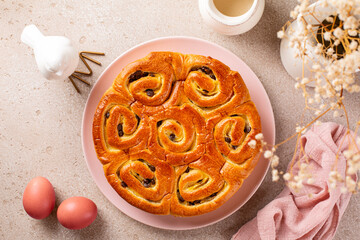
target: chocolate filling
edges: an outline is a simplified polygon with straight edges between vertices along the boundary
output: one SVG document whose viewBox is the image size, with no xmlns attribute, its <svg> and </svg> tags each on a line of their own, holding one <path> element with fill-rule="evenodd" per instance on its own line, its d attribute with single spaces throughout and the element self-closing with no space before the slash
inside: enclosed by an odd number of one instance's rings
<svg viewBox="0 0 360 240">
<path fill-rule="evenodd" d="M 151 171 L 154 172 L 155 171 L 155 167 L 154 166 L 149 164 L 148 166 Z"/>
<path fill-rule="evenodd" d="M 179 189 L 177 189 L 177 192 L 178 198 L 180 202 L 184 202 L 185 201 L 181 195 L 180 194 Z"/>
<path fill-rule="evenodd" d="M 129 77 L 129 83 L 131 83 L 141 78 L 143 73 L 142 71 L 138 70 L 136 72 L 132 73 Z"/>
<path fill-rule="evenodd" d="M 121 183 L 121 185 L 124 189 L 125 188 L 128 186 L 123 180 Z"/>
<path fill-rule="evenodd" d="M 147 96 L 152 97 L 155 95 L 154 91 L 151 89 L 146 89 L 146 92 Z"/>
<path fill-rule="evenodd" d="M 249 133 L 251 131 L 251 127 L 247 125 L 244 129 L 244 131 L 245 133 Z"/>
<path fill-rule="evenodd" d="M 122 124 L 121 123 L 117 125 L 117 128 L 119 137 L 122 137 L 124 135 L 123 128 Z"/>
<path fill-rule="evenodd" d="M 201 203 L 201 200 L 196 200 L 192 202 L 189 202 L 189 204 L 190 206 Z"/>
<path fill-rule="evenodd" d="M 194 67 L 190 70 L 193 71 L 200 71 L 206 74 L 211 78 L 214 80 L 216 80 L 216 77 L 213 72 L 210 68 L 205 66 L 200 66 L 202 67 Z"/>
<path fill-rule="evenodd" d="M 144 179 L 142 184 L 144 184 L 142 185 L 146 188 L 148 188 L 152 185 L 150 184 L 155 184 L 155 179 L 150 179 L 146 178 L 148 179 Z"/>
<path fill-rule="evenodd" d="M 172 133 L 169 135 L 169 139 L 172 141 L 174 141 L 176 137 L 174 133 Z"/>
<path fill-rule="evenodd" d="M 199 69 L 206 74 L 209 74 L 207 75 L 212 74 L 213 74 L 212 70 L 209 68 L 205 66 L 203 66 Z"/>
<path fill-rule="evenodd" d="M 157 127 L 160 127 L 163 121 L 158 121 L 157 123 Z"/>
<path fill-rule="evenodd" d="M 136 118 L 139 124 L 140 121 L 140 117 L 137 115 L 135 115 Z"/>
<path fill-rule="evenodd" d="M 214 193 L 209 196 L 210 197 L 214 197 L 218 194 L 216 193 Z"/>
</svg>

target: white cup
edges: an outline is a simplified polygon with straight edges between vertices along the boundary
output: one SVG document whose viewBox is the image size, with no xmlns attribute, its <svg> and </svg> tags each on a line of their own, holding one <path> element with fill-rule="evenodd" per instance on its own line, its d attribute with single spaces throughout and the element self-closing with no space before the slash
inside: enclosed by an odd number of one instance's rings
<svg viewBox="0 0 360 240">
<path fill-rule="evenodd" d="M 216 31 L 223 34 L 228 35 L 236 35 L 244 33 L 248 31 L 254 27 L 259 21 L 263 13 L 265 5 L 265 0 L 255 0 L 249 10 L 243 14 L 238 16 L 233 17 L 225 15 L 218 10 L 215 5 L 213 0 L 199 0 L 199 7 L 201 15 L 207 25 L 211 27 Z"/>
</svg>

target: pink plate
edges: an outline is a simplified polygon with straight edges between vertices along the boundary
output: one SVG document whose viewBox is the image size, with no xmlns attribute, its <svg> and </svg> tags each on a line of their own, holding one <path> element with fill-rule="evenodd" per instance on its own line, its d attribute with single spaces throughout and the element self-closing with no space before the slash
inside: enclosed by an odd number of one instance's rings
<svg viewBox="0 0 360 240">
<path fill-rule="evenodd" d="M 107 181 L 104 175 L 102 166 L 97 158 L 94 147 L 92 137 L 92 126 L 93 118 L 97 105 L 105 91 L 109 88 L 121 69 L 129 63 L 145 56 L 152 51 L 170 51 L 203 55 L 210 56 L 221 61 L 241 74 L 250 92 L 252 100 L 257 106 L 262 122 L 263 133 L 266 141 L 270 144 L 274 144 L 275 140 L 275 128 L 274 117 L 271 104 L 266 92 L 258 78 L 250 68 L 240 59 L 230 51 L 216 44 L 200 39 L 189 37 L 167 37 L 153 40 L 146 42 L 132 48 L 121 55 L 110 64 L 101 75 L 92 90 L 87 101 L 83 116 L 82 129 L 82 144 L 85 157 L 88 167 L 97 185 L 105 196 L 118 208 L 124 213 L 134 219 L 148 225 L 159 228 L 177 230 L 183 230 L 199 228 L 215 223 L 227 217 L 236 211 L 248 201 L 258 188 L 264 178 L 269 167 L 269 162 L 261 157 L 255 169 L 237 193 L 218 209 L 209 213 L 198 216 L 181 218 L 169 215 L 163 216 L 151 214 L 141 210 L 129 204 L 117 194 Z"/>
</svg>

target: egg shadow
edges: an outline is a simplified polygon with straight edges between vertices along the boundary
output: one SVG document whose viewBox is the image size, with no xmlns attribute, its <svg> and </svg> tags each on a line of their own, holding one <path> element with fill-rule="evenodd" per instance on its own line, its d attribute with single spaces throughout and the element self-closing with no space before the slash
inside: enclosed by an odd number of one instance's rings
<svg viewBox="0 0 360 240">
<path fill-rule="evenodd" d="M 98 213 L 96 218 L 92 224 L 85 228 L 78 230 L 68 230 L 72 232 L 72 237 L 76 238 L 77 239 L 92 239 L 96 236 L 103 236 L 100 238 L 106 238 L 105 235 L 105 230 L 106 230 L 103 218 L 102 217 L 101 210 L 100 212 L 98 208 Z"/>
<path fill-rule="evenodd" d="M 49 216 L 42 220 L 41 219 L 41 224 L 43 227 L 44 231 L 48 232 L 50 234 L 48 235 L 53 235 L 55 231 L 56 232 L 59 231 L 60 227 L 62 227 L 60 223 L 58 222 L 57 217 L 57 209 L 61 202 L 57 197 L 55 201 L 55 206 L 53 210 Z M 57 196 L 57 193 L 54 194 Z"/>
<path fill-rule="evenodd" d="M 79 230 L 71 230 L 66 228 L 61 225 L 57 218 L 57 211 L 59 206 L 64 199 L 57 197 L 55 202 L 55 206 L 51 214 L 45 219 L 41 220 L 41 224 L 44 230 L 48 236 L 55 236 L 62 232 L 67 232 L 66 235 L 71 236 L 72 239 L 92 239 L 96 236 L 104 236 L 104 230 L 105 232 L 103 217 L 102 219 L 101 212 L 98 208 L 98 213 L 96 218 L 93 223 L 89 225 L 89 226 Z M 61 193 L 56 192 L 56 196 L 60 196 Z"/>
</svg>

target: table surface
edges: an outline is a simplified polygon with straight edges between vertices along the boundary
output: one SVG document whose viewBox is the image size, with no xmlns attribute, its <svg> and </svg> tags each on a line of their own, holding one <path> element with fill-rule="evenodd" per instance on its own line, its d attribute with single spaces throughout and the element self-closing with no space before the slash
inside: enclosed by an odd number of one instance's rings
<svg viewBox="0 0 360 240">
<path fill-rule="evenodd" d="M 105 67 L 126 50 L 142 42 L 159 37 L 180 35 L 197 37 L 211 41 L 227 48 L 246 62 L 258 76 L 265 88 L 272 102 L 276 123 L 276 142 L 282 141 L 293 133 L 304 103 L 300 92 L 294 89 L 294 83 L 281 64 L 279 53 L 279 41 L 276 36 L 277 32 L 288 19 L 290 10 L 295 6 L 297 0 L 267 0 L 264 14 L 261 20 L 251 31 L 239 36 L 226 36 L 218 34 L 204 24 L 199 13 L 196 0 L 186 0 L 172 1 L 163 0 L 65 1 L 1 1 L 0 2 L 0 50 L 2 54 L 0 68 L 0 176 L 1 180 L 0 239 L 89 239 L 93 238 L 110 239 L 116 237 L 127 239 L 229 239 L 244 224 L 255 216 L 257 212 L 274 198 L 284 186 L 284 182 L 272 183 L 269 172 L 259 189 L 246 205 L 225 220 L 204 228 L 186 231 L 174 231 L 157 229 L 138 222 L 125 215 L 111 204 L 102 194 L 95 184 L 87 168 L 83 155 L 81 144 L 81 128 L 82 114 L 90 88 L 79 83 L 82 94 L 78 94 L 68 80 L 60 81 L 50 81 L 43 78 L 37 68 L 31 49 L 20 41 L 21 30 L 28 24 L 36 24 L 45 35 L 64 35 L 71 39 L 79 50 L 106 52 L 106 56 L 95 58 L 102 62 L 103 67 L 93 66 L 94 73 L 90 80 L 93 84 Z M 98 217 L 92 225 L 82 230 L 72 231 L 64 228 L 57 222 L 55 210 L 48 218 L 40 221 L 30 218 L 22 208 L 22 193 L 29 180 L 38 175 L 48 178 L 54 186 L 57 198 L 56 207 L 67 198 L 78 195 L 92 199 L 98 205 Z M 357 239 L 360 232 L 358 227 L 360 196 L 354 195 L 342 219 L 335 239 Z M 359 118 L 359 96 L 349 96 L 347 101 L 349 114 L 352 124 Z M 285 169 L 292 154 L 294 143 L 290 143 L 279 149 L 278 153 L 282 160 L 280 168 Z M 337 119 L 340 124 L 345 122 L 344 116 Z"/>
</svg>

